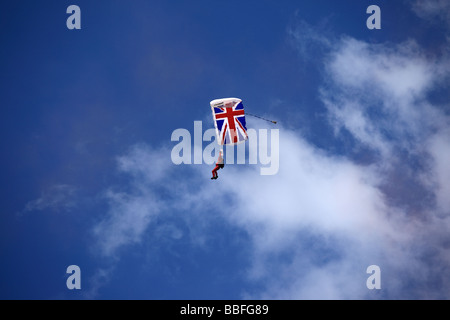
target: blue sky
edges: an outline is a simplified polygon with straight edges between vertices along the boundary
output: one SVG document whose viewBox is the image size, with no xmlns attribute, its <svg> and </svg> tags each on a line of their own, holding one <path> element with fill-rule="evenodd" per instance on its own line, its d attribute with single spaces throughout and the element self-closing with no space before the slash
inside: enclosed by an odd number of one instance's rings
<svg viewBox="0 0 450 320">
<path fill-rule="evenodd" d="M 5 299 L 449 299 L 449 248 L 450 140 L 449 78 L 450 64 L 448 45 L 450 6 L 444 1 L 189 1 L 52 1 L 4 3 L 0 12 L 0 93 L 2 142 L 1 177 L 0 298 Z M 215 181 L 210 180 L 212 164 L 173 164 L 171 134 L 181 127 L 194 134 L 194 121 L 202 121 L 203 131 L 213 127 L 209 101 L 227 97 L 241 97 L 247 112 L 278 120 L 277 127 L 247 116 L 249 129 L 279 129 L 279 171 L 274 175 L 260 175 L 261 164 L 227 165 Z M 68 30 L 66 8 L 73 3 L 81 8 L 81 30 Z M 68 265 L 80 266 L 82 290 L 69 290 L 66 285 Z M 368 30 L 366 8 L 374 4 L 381 8 L 381 30 Z M 368 290 L 366 267 L 377 264 L 381 271 L 381 290 Z"/>
</svg>

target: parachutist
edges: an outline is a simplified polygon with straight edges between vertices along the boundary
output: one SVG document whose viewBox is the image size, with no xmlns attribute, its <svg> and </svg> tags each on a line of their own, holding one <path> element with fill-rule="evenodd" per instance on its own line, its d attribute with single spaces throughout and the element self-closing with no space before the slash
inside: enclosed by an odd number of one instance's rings
<svg viewBox="0 0 450 320">
<path fill-rule="evenodd" d="M 214 180 L 218 178 L 217 170 L 224 168 L 223 150 L 220 150 L 218 160 L 215 167 L 212 171 L 212 173 L 213 177 L 210 179 Z"/>
</svg>

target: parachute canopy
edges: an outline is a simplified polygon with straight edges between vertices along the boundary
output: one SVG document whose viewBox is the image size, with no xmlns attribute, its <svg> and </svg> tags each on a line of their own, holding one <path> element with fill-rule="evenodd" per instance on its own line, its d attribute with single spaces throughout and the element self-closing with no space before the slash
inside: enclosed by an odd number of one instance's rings
<svg viewBox="0 0 450 320">
<path fill-rule="evenodd" d="M 235 98 L 225 98 L 223 99 L 215 99 L 210 102 L 211 107 L 216 131 L 217 141 L 219 145 L 232 145 L 241 143 L 246 141 L 248 137 L 245 118 L 244 107 L 241 99 Z"/>
</svg>

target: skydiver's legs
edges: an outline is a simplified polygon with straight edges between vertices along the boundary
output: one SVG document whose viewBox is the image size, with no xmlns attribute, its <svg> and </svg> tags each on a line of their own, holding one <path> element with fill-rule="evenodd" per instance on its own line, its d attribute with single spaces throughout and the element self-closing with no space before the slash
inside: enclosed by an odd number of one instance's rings
<svg viewBox="0 0 450 320">
<path fill-rule="evenodd" d="M 217 179 L 218 177 L 217 171 L 220 167 L 220 166 L 216 164 L 215 168 L 212 170 L 213 177 L 210 179 Z"/>
</svg>

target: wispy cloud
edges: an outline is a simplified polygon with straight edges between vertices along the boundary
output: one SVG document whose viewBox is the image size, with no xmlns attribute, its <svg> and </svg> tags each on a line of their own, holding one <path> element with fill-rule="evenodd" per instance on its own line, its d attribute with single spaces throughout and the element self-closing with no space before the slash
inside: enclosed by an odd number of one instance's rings
<svg viewBox="0 0 450 320">
<path fill-rule="evenodd" d="M 323 20 L 322 24 L 318 26 L 314 26 L 301 19 L 295 24 L 290 25 L 287 30 L 289 42 L 295 47 L 301 59 L 308 62 L 315 62 L 320 61 L 319 57 L 325 54 L 329 50 L 332 43 L 327 35 L 327 24 L 326 20 Z"/>
<path fill-rule="evenodd" d="M 107 285 L 111 280 L 115 267 L 115 265 L 105 268 L 101 268 L 97 269 L 95 273 L 90 277 L 89 282 L 89 287 L 82 292 L 84 299 L 95 299 L 98 297 L 99 293 L 103 286 Z"/>
<path fill-rule="evenodd" d="M 128 154 L 122 156 L 117 159 L 118 170 L 123 174 L 127 174 L 127 178 L 131 177 L 131 182 L 125 184 L 126 190 L 115 190 L 113 187 L 105 192 L 104 197 L 109 207 L 107 214 L 102 220 L 97 223 L 93 230 L 93 232 L 98 242 L 98 247 L 102 255 L 109 257 L 114 257 L 119 249 L 124 246 L 135 243 L 139 243 L 144 232 L 153 219 L 163 210 L 165 203 L 159 199 L 159 195 L 155 191 L 162 179 L 167 179 L 168 171 L 171 165 L 168 151 L 153 150 L 147 145 L 143 144 L 139 144 L 132 147 Z"/>
<path fill-rule="evenodd" d="M 41 211 L 48 210 L 52 211 L 61 212 L 69 211 L 74 208 L 77 202 L 75 198 L 78 189 L 74 186 L 65 184 L 57 184 L 43 191 L 40 197 L 27 203 L 22 211 L 22 213 L 34 211 Z"/>
<path fill-rule="evenodd" d="M 433 21 L 437 18 L 439 20 L 433 22 L 441 23 L 443 22 L 450 26 L 450 3 L 445 0 L 416 0 L 412 6 L 413 10 L 419 17 Z"/>
</svg>

